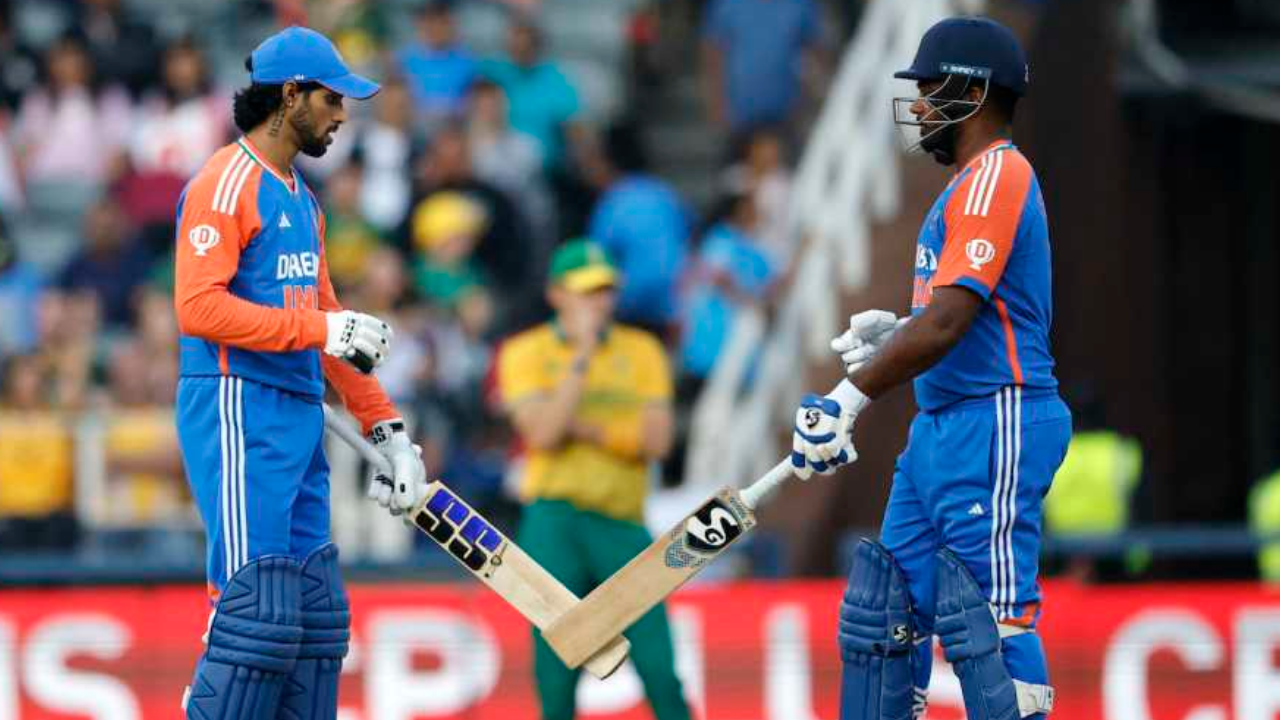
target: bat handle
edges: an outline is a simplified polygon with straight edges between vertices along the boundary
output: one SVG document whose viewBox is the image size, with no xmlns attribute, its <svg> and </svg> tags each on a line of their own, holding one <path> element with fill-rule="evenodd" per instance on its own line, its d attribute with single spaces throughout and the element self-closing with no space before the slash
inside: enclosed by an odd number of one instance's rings
<svg viewBox="0 0 1280 720">
<path fill-rule="evenodd" d="M 744 504 L 750 509 L 754 511 L 764 499 L 772 493 L 775 488 L 792 476 L 792 467 L 789 459 L 784 459 L 762 477 L 746 488 L 740 491 L 740 496 Z"/>
<path fill-rule="evenodd" d="M 370 442 L 355 428 L 348 423 L 328 404 L 323 405 L 325 426 L 355 450 L 364 460 L 372 465 L 385 475 L 389 477 L 393 476 L 393 470 L 388 460 L 372 446 Z"/>
</svg>

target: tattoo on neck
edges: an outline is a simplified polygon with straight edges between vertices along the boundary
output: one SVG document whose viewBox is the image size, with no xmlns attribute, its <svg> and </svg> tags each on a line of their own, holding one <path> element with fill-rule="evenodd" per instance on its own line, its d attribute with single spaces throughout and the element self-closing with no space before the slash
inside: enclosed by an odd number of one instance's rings
<svg viewBox="0 0 1280 720">
<path fill-rule="evenodd" d="M 283 123 L 284 115 L 283 107 L 275 115 L 272 120 L 268 131 L 270 136 L 275 137 L 279 135 Z"/>
</svg>

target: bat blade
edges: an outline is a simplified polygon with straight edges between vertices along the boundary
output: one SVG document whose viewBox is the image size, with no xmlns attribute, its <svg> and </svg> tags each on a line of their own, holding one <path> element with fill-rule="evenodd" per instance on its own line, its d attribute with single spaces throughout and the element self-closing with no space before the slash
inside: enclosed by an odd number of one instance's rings
<svg viewBox="0 0 1280 720">
<path fill-rule="evenodd" d="M 428 486 L 425 498 L 408 513 L 413 523 L 430 537 L 469 571 L 501 596 L 541 631 L 580 602 L 575 595 L 440 481 L 434 481 Z M 372 465 L 389 478 L 392 471 L 388 462 L 357 430 L 344 421 L 327 405 L 323 405 L 325 425 Z M 626 638 L 616 637 L 585 662 L 586 670 L 599 679 L 605 679 L 620 667 L 629 653 L 630 645 Z"/>
<path fill-rule="evenodd" d="M 426 497 L 410 514 L 412 522 L 464 567 L 501 596 L 536 627 L 545 631 L 557 619 L 578 605 L 580 599 L 440 481 L 434 481 L 428 486 Z M 628 656 L 630 644 L 625 638 L 615 637 L 613 642 L 603 644 L 582 663 L 593 676 L 603 679 L 612 674 Z"/>
<path fill-rule="evenodd" d="M 756 525 L 756 517 L 735 489 L 724 487 L 691 514 L 663 535 L 587 596 L 543 630 L 543 637 L 562 660 L 571 668 L 581 666 L 596 653 L 607 646 L 642 616 L 695 575 Z"/>
</svg>

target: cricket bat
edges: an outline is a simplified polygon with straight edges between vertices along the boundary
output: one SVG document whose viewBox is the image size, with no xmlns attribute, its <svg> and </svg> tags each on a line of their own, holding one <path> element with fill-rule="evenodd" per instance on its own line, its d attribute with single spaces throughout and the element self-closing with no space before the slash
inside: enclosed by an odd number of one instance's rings
<svg viewBox="0 0 1280 720">
<path fill-rule="evenodd" d="M 571 668 L 577 667 L 621 636 L 623 632 L 757 525 L 754 509 L 779 485 L 792 475 L 790 460 L 784 460 L 751 485 L 741 490 L 723 487 L 700 507 L 657 540 L 594 590 L 571 610 L 565 613 L 543 630 L 543 637 L 562 660 Z"/>
<path fill-rule="evenodd" d="M 436 480 L 428 485 L 425 498 L 407 513 L 409 520 L 469 571 L 501 596 L 536 627 L 542 631 L 580 602 L 575 595 L 440 481 Z M 392 469 L 386 459 L 355 429 L 325 404 L 324 415 L 326 426 L 352 447 L 368 462 L 387 477 L 391 477 Z M 629 653 L 630 642 L 618 635 L 578 663 L 597 679 L 605 679 L 619 668 Z"/>
</svg>

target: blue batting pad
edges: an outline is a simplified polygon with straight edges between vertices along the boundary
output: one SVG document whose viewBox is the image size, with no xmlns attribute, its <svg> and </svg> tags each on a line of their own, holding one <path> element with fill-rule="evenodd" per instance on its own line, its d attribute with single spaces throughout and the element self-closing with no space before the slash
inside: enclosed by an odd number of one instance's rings
<svg viewBox="0 0 1280 720">
<path fill-rule="evenodd" d="M 943 647 L 945 656 L 953 666 L 960 683 L 969 720 L 1020 720 L 1016 689 L 1002 657 L 999 632 L 989 605 L 971 574 L 954 553 L 944 547 L 937 554 L 936 617 L 935 630 Z"/>
<path fill-rule="evenodd" d="M 277 720 L 333 720 L 337 714 L 338 687 L 343 658 L 347 655 L 350 633 L 350 608 L 339 570 L 337 548 L 329 542 L 313 552 L 304 563 L 300 574 L 302 638 L 297 662 L 285 685 Z"/>
<path fill-rule="evenodd" d="M 231 577 L 221 594 L 209 631 L 207 648 L 198 666 L 186 705 L 186 715 L 189 720 L 275 720 L 285 677 L 294 669 L 303 635 L 299 604 L 299 564 L 288 557 L 266 556 L 251 560 Z"/>
<path fill-rule="evenodd" d="M 905 579 L 888 551 L 877 542 L 863 538 L 856 549 L 846 591 L 841 605 L 838 637 L 843 665 L 840 710 L 841 720 L 911 720 L 913 701 L 912 653 L 914 634 L 910 597 Z"/>
</svg>

